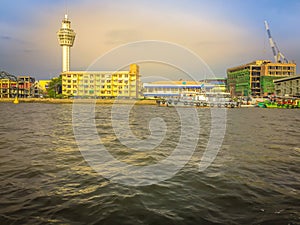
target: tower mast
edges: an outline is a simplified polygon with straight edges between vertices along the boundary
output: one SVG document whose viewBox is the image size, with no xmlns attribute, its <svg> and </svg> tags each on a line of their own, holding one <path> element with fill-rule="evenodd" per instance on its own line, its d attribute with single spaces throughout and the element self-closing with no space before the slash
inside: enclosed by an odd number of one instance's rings
<svg viewBox="0 0 300 225">
<path fill-rule="evenodd" d="M 73 46 L 76 34 L 71 27 L 71 22 L 68 18 L 68 16 L 66 13 L 65 16 L 63 20 L 62 21 L 62 25 L 60 29 L 57 33 L 59 41 L 60 46 L 62 46 L 62 72 L 65 72 L 70 70 L 70 47 L 72 47 Z"/>
</svg>

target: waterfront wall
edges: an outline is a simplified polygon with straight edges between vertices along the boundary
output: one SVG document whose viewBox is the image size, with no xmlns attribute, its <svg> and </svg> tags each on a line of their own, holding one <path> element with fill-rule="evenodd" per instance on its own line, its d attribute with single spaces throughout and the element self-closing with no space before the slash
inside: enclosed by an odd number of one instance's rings
<svg viewBox="0 0 300 225">
<path fill-rule="evenodd" d="M 76 101 L 76 103 L 93 103 L 95 99 L 75 99 L 77 100 L 71 99 L 65 99 L 41 98 L 19 98 L 19 102 L 22 103 L 44 103 L 63 104 L 71 104 Z M 140 99 L 142 100 L 132 100 L 126 99 L 122 100 L 108 99 L 97 99 L 95 104 L 132 104 L 132 103 L 140 105 L 156 105 L 156 100 Z M 0 103 L 13 103 L 14 99 L 12 98 L 0 98 Z"/>
</svg>

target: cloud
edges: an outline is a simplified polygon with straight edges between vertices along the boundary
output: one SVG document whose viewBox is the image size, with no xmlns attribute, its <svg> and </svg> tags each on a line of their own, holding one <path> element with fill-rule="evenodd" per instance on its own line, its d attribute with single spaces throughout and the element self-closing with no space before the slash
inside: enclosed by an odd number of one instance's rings
<svg viewBox="0 0 300 225">
<path fill-rule="evenodd" d="M 9 41 L 14 39 L 10 36 L 2 35 L 0 35 L 0 39 L 3 40 L 8 40 Z"/>
<path fill-rule="evenodd" d="M 161 40 L 179 44 L 190 49 L 206 61 L 216 73 L 225 75 L 226 69 L 230 66 L 264 57 L 263 52 L 265 46 L 268 56 L 270 51 L 262 20 L 272 18 L 271 29 L 275 39 L 286 56 L 300 62 L 299 47 L 297 36 L 300 32 L 299 28 L 295 25 L 299 18 L 299 14 L 295 13 L 286 14 L 290 11 L 294 12 L 299 9 L 300 3 L 295 8 L 295 0 L 292 5 L 282 2 L 285 8 L 278 16 L 276 10 L 281 7 L 277 3 L 270 6 L 273 10 L 265 10 L 265 7 L 259 7 L 251 1 L 244 1 L 232 0 L 227 3 L 222 0 L 209 1 L 185 0 L 187 1 L 173 0 L 159 1 L 131 0 L 125 1 L 91 0 L 83 1 L 69 1 L 68 9 L 71 25 L 77 34 L 74 45 L 71 50 L 71 69 L 75 70 L 88 67 L 91 62 L 112 49 L 129 42 L 145 40 Z M 6 65 L 12 73 L 14 69 L 28 71 L 33 74 L 41 74 L 46 75 L 44 71 L 50 71 L 54 74 L 59 74 L 61 65 L 61 49 L 58 43 L 56 33 L 59 29 L 66 9 L 63 1 L 59 0 L 52 1 L 48 0 L 44 1 L 30 0 L 26 1 L 26 6 L 20 5 L 14 6 L 12 1 L 4 0 L 13 10 L 9 13 L 0 15 L 0 43 L 1 53 L 0 64 Z M 265 5 L 269 5 L 269 0 L 261 0 Z M 32 57 L 25 57 L 31 52 Z M 6 11 L 7 7 L 4 7 L 2 11 Z M 7 61 L 10 56 L 11 62 Z M 255 17 L 252 16 L 255 10 Z"/>
<path fill-rule="evenodd" d="M 141 33 L 139 30 L 133 29 L 114 29 L 116 30 L 111 30 L 106 33 L 106 39 L 105 43 L 111 45 L 120 45 L 125 43 L 132 42 L 138 40 L 140 40 L 142 37 Z"/>
</svg>

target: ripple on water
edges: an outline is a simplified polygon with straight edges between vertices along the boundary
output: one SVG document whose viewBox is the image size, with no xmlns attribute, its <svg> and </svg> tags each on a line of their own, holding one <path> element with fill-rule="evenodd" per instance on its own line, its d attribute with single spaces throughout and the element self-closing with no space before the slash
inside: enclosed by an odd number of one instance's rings
<svg viewBox="0 0 300 225">
<path fill-rule="evenodd" d="M 199 142 L 190 161 L 173 177 L 154 185 L 139 187 L 130 187 L 109 181 L 92 169 L 84 159 L 79 150 L 73 133 L 72 120 L 72 105 L 40 104 L 0 104 L 0 118 L 4 121 L 0 123 L 0 224 L 7 224 L 300 224 L 300 178 L 299 174 L 300 154 L 298 139 L 299 129 L 299 111 L 295 110 L 233 109 L 227 112 L 227 130 L 222 147 L 212 165 L 205 171 L 199 172 L 199 163 L 208 142 L 211 118 L 209 109 L 197 109 L 201 124 Z M 111 121 L 111 105 L 96 105 L 96 126 L 100 139 L 111 155 L 120 160 L 129 164 L 139 166 L 151 165 L 169 156 L 177 145 L 180 137 L 180 119 L 175 109 L 152 106 L 135 106 L 130 115 L 130 127 L 135 135 L 144 140 L 149 136 L 149 121 L 155 117 L 163 118 L 168 129 L 162 143 L 156 148 L 150 151 L 134 151 L 121 143 L 114 133 Z M 88 142 L 92 147 L 97 140 Z"/>
</svg>

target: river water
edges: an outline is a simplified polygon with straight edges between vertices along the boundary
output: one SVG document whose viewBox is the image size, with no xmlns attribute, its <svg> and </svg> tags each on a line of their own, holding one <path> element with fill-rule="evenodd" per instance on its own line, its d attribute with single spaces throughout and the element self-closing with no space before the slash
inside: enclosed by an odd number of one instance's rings
<svg viewBox="0 0 300 225">
<path fill-rule="evenodd" d="M 212 117 L 209 109 L 195 109 L 200 121 L 199 139 L 190 160 L 172 176 L 149 185 L 129 185 L 110 179 L 100 172 L 93 169 L 84 157 L 74 135 L 74 124 L 71 119 L 75 109 L 69 104 L 21 103 L 17 105 L 9 103 L 0 103 L 0 224 L 300 224 L 300 109 L 275 109 L 243 108 L 227 110 L 226 131 L 223 142 L 213 163 L 205 170 L 199 172 L 199 163 L 209 141 Z M 140 140 L 146 140 L 151 135 L 149 124 L 152 118 L 159 117 L 167 129 L 160 144 L 150 151 L 135 150 L 124 146 L 116 136 L 111 114 L 112 109 L 111 105 L 95 105 L 95 126 L 103 145 L 112 156 L 119 161 L 140 168 L 144 166 L 153 165 L 170 156 L 181 139 L 181 120 L 176 109 L 143 105 L 134 106 L 131 110 L 128 124 L 132 133 Z M 107 166 L 102 168 L 107 172 L 116 168 Z M 195 132 L 190 132 L 191 141 L 195 140 Z M 181 163 L 178 157 L 175 162 Z"/>
</svg>

